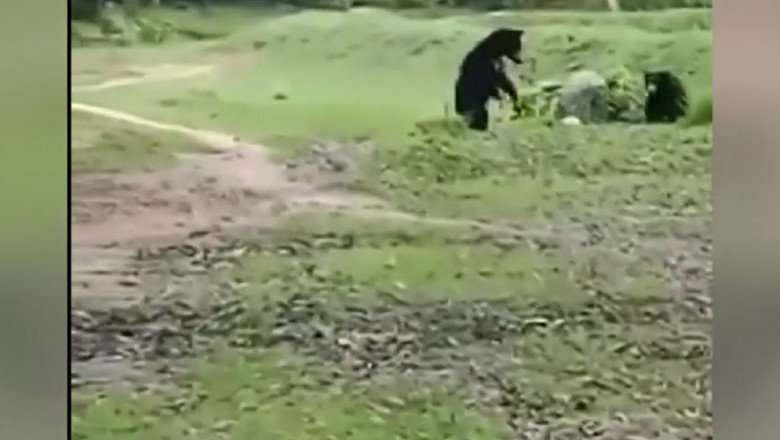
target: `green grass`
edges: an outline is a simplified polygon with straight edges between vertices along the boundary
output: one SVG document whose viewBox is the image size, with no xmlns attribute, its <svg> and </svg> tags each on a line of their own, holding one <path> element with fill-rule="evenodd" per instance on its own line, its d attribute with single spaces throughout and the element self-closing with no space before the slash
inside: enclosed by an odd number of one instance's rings
<svg viewBox="0 0 780 440">
<path fill-rule="evenodd" d="M 703 97 L 699 97 L 698 100 L 694 101 L 693 105 L 684 123 L 688 126 L 707 125 L 711 125 L 713 121 L 713 110 L 712 95 L 710 92 L 709 96 Z"/>
<path fill-rule="evenodd" d="M 519 295 L 525 300 L 531 300 L 552 294 L 551 301 L 557 301 L 577 290 L 566 279 L 565 274 L 535 253 L 532 249 L 521 249 L 505 252 L 491 246 L 451 246 L 428 243 L 415 245 L 386 246 L 338 250 L 325 253 L 307 261 L 335 279 L 339 273 L 348 275 L 350 280 L 363 288 L 368 296 L 372 290 L 398 290 L 401 296 L 414 300 L 447 299 L 459 300 L 473 298 L 475 292 L 480 292 L 480 296 L 486 298 L 499 298 Z M 283 271 L 295 272 L 300 270 L 298 258 L 285 265 L 278 257 L 261 256 L 242 261 L 237 270 L 236 276 L 251 283 L 256 283 L 260 280 L 284 276 Z"/>
<path fill-rule="evenodd" d="M 170 44 L 156 53 L 169 53 L 173 60 L 185 53 L 194 60 L 199 50 L 206 55 L 223 46 L 249 53 L 252 60 L 246 67 L 227 76 L 137 86 L 87 95 L 75 95 L 75 99 L 121 104 L 124 109 L 152 117 L 183 120 L 194 124 L 218 127 L 247 136 L 270 138 L 277 136 L 320 137 L 352 137 L 365 135 L 397 142 L 419 120 L 441 116 L 452 101 L 451 90 L 459 59 L 493 25 L 523 26 L 529 34 L 527 56 L 537 58 L 537 79 L 561 78 L 570 64 L 579 63 L 593 69 L 608 69 L 622 64 L 638 72 L 645 68 L 669 67 L 680 74 L 690 86 L 711 87 L 711 43 L 710 16 L 707 10 L 663 11 L 619 14 L 530 12 L 454 16 L 432 19 L 409 18 L 386 10 L 356 9 L 348 12 L 328 11 L 304 11 L 275 18 L 263 18 L 239 28 L 224 39 L 214 42 Z M 254 54 L 251 46 L 257 40 L 268 44 Z M 179 106 L 162 106 L 163 101 L 177 101 Z M 277 93 L 286 94 L 287 100 L 275 100 Z M 73 53 L 77 63 L 80 50 Z"/>
<path fill-rule="evenodd" d="M 335 340 L 409 333 L 420 341 L 450 338 L 455 342 L 447 365 L 456 383 L 430 377 L 440 365 L 441 352 L 422 345 L 411 357 L 419 356 L 423 368 L 405 373 L 383 370 L 371 381 L 333 379 L 332 373 L 348 367 L 327 357 L 312 359 L 313 365 L 287 352 L 249 350 L 255 354 L 212 359 L 192 376 L 180 379 L 186 391 L 184 398 L 157 394 L 128 398 L 124 393 L 74 408 L 74 430 L 85 438 L 179 437 L 177 429 L 190 428 L 193 435 L 221 431 L 233 438 L 257 435 L 312 438 L 347 437 L 360 438 L 402 436 L 406 438 L 500 438 L 502 422 L 491 412 L 496 408 L 482 393 L 497 392 L 480 374 L 500 372 L 502 379 L 520 388 L 501 391 L 519 417 L 556 424 L 563 420 L 607 420 L 615 411 L 634 416 L 651 412 L 666 424 L 680 428 L 702 429 L 708 418 L 701 412 L 704 396 L 692 388 L 707 362 L 706 322 L 690 314 L 677 315 L 658 264 L 663 255 L 653 255 L 642 241 L 632 253 L 620 254 L 622 236 L 608 237 L 603 243 L 585 244 L 562 233 L 535 239 L 479 239 L 480 233 L 404 226 L 393 229 L 387 222 L 303 216 L 273 237 L 260 240 L 265 252 L 249 251 L 221 275 L 228 281 L 243 285 L 240 295 L 249 299 L 230 319 L 235 339 L 265 332 L 275 317 L 293 325 L 322 329 Z M 483 325 L 508 338 L 510 356 L 500 345 L 470 340 Z M 198 401 L 173 414 L 165 408 L 189 399 Z M 389 293 L 410 305 L 390 304 L 381 300 Z M 471 377 L 461 356 L 467 356 L 477 370 Z M 315 345 L 314 355 L 330 352 L 313 341 L 302 341 Z M 293 244 L 309 252 L 290 253 Z M 392 350 L 392 342 L 374 349 Z M 348 236 L 357 241 L 343 245 Z M 490 300 L 509 301 L 491 305 Z M 308 276 L 303 268 L 314 267 Z"/>
<path fill-rule="evenodd" d="M 279 148 L 289 158 L 308 154 L 305 148 L 292 153 L 289 144 L 306 145 L 310 139 L 370 139 L 372 149 L 349 176 L 350 184 L 433 219 L 416 223 L 407 220 L 300 214 L 272 231 L 231 244 L 243 252 L 196 282 L 220 294 L 226 289 L 244 299 L 222 342 L 250 344 L 252 355 L 233 348 L 225 355 L 210 358 L 173 384 L 173 396 L 155 390 L 138 395 L 117 391 L 99 400 L 82 391 L 74 393 L 73 435 L 82 439 L 286 438 L 493 439 L 530 432 L 531 428 L 510 428 L 510 417 L 557 426 L 571 420 L 608 421 L 615 412 L 635 416 L 650 413 L 674 428 L 712 429 L 706 395 L 697 388 L 709 365 L 709 320 L 692 305 L 706 279 L 711 211 L 711 17 L 707 10 L 675 10 L 631 13 L 537 12 L 465 13 L 430 17 L 361 8 L 350 12 L 308 11 L 285 15 L 218 11 L 213 21 L 167 9 L 154 12 L 192 28 L 226 36 L 207 41 L 175 41 L 159 47 L 75 49 L 74 74 L 85 84 L 105 76 L 106 64 L 205 63 L 236 50 L 249 57 L 243 66 L 215 75 L 94 92 L 74 92 L 74 98 L 163 120 L 229 132 Z M 528 54 L 537 58 L 537 78 L 561 78 L 573 62 L 600 70 L 623 64 L 634 71 L 664 66 L 680 74 L 691 87 L 694 107 L 684 124 L 662 126 L 547 127 L 534 123 L 499 123 L 494 137 L 440 130 L 460 56 L 490 28 L 498 25 L 521 26 L 529 31 Z M 76 112 L 73 116 L 73 167 L 82 172 L 135 169 L 171 163 L 174 153 L 197 147 L 181 137 L 139 130 Z M 379 363 L 377 375 L 357 380 L 348 360 L 332 357 L 336 341 L 385 340 L 358 353 Z M 383 337 L 410 333 L 418 347 L 407 355 L 418 366 L 406 372 L 380 355 L 396 348 Z M 324 329 L 324 340 L 306 336 L 289 344 L 297 353 L 265 347 L 271 327 L 312 334 L 313 329 Z M 496 386 L 469 369 L 469 361 L 515 385 Z M 499 334 L 502 343 L 475 336 L 485 324 Z M 173 274 L 163 290 L 182 288 Z M 455 348 L 429 347 L 449 337 Z M 421 120 L 430 129 L 409 134 Z M 217 256 L 235 251 L 214 248 Z M 189 260 L 175 264 L 201 267 Z"/>
<path fill-rule="evenodd" d="M 473 217 L 475 213 L 488 217 L 516 218 L 569 216 L 595 209 L 606 215 L 634 209 L 671 215 L 708 214 L 711 137 L 708 127 L 681 129 L 677 126 L 657 127 L 521 127 L 508 127 L 495 138 L 487 140 L 469 137 L 463 139 L 440 133 L 420 135 L 404 148 L 379 150 L 375 160 L 379 165 L 367 172 L 366 185 L 406 206 L 438 216 Z"/>
<path fill-rule="evenodd" d="M 389 293 L 396 300 L 421 306 L 420 315 L 440 313 L 425 307 L 432 302 L 443 301 L 464 305 L 467 314 L 504 314 L 530 327 L 515 338 L 511 363 L 501 366 L 505 379 L 521 386 L 517 410 L 527 419 L 602 419 L 611 413 L 641 414 L 651 412 L 677 428 L 701 428 L 707 416 L 701 413 L 702 395 L 690 389 L 707 362 L 706 347 L 707 322 L 692 315 L 669 312 L 675 301 L 671 296 L 661 263 L 685 239 L 667 222 L 659 219 L 655 225 L 629 227 L 621 221 L 595 217 L 605 228 L 606 236 L 595 242 L 583 228 L 533 231 L 521 228 L 506 236 L 486 234 L 466 227 L 449 229 L 372 220 L 302 216 L 278 233 L 282 246 L 276 251 L 250 252 L 224 275 L 244 285 L 241 293 L 251 298 L 284 298 L 290 295 L 312 295 L 316 302 L 332 309 L 333 316 L 319 315 L 317 322 L 324 328 L 345 326 L 329 322 L 349 308 L 383 301 Z M 426 317 L 412 314 L 400 319 L 412 328 L 423 328 L 434 334 L 438 330 L 458 341 L 473 329 L 459 327 L 457 316 Z M 491 300 L 508 302 L 494 308 L 468 304 Z M 477 354 L 474 362 L 489 370 L 490 360 Z M 477 348 L 465 345 L 457 350 L 464 354 Z M 693 220 L 694 230 L 701 233 L 699 220 Z M 468 393 L 478 386 L 472 382 L 463 392 Z M 415 319 L 425 320 L 426 324 L 416 324 Z M 489 322 L 503 322 L 495 316 Z"/>
<path fill-rule="evenodd" d="M 239 440 L 266 438 L 297 440 L 341 439 L 376 440 L 404 438 L 424 440 L 445 435 L 452 439 L 498 440 L 500 432 L 485 418 L 467 409 L 456 400 L 429 390 L 415 390 L 399 396 L 398 390 L 325 387 L 317 384 L 316 377 L 310 377 L 274 353 L 256 353 L 244 355 L 226 355 L 201 363 L 188 380 L 187 391 L 178 398 L 179 408 L 171 408 L 170 403 L 156 395 L 112 396 L 74 405 L 71 434 L 75 439 L 140 440 L 158 440 L 196 436 L 225 436 Z M 199 403 L 198 394 L 207 397 Z"/>
</svg>

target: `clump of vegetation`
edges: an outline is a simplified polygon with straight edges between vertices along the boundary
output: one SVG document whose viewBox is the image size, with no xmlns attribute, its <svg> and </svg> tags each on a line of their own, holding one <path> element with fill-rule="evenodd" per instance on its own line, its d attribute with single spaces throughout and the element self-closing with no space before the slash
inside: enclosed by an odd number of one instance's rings
<svg viewBox="0 0 780 440">
<path fill-rule="evenodd" d="M 131 6 L 123 7 L 117 6 L 112 3 L 108 3 L 99 11 L 96 21 L 99 29 L 100 41 L 120 46 L 128 46 L 136 44 L 161 44 L 167 41 L 176 34 L 176 27 L 170 20 L 158 20 L 142 16 Z M 72 32 L 71 38 L 81 46 L 96 39 L 87 39 L 80 35 L 75 36 Z"/>
<path fill-rule="evenodd" d="M 517 113 L 513 117 L 522 119 L 531 118 L 551 118 L 553 115 L 558 102 L 558 94 L 561 84 L 557 82 L 544 82 L 539 85 L 531 89 L 519 91 Z"/>
<path fill-rule="evenodd" d="M 640 111 L 643 105 L 643 87 L 640 76 L 632 72 L 625 66 L 621 65 L 609 70 L 605 75 L 607 86 L 607 100 L 609 107 L 609 121 L 616 121 L 632 120 L 630 113 Z M 519 92 L 518 112 L 515 117 L 521 119 L 539 119 L 548 120 L 553 117 L 559 98 L 559 92 L 563 84 L 558 81 L 544 81 L 537 83 L 535 87 Z"/>
<path fill-rule="evenodd" d="M 607 100 L 609 105 L 609 120 L 620 120 L 625 119 L 628 113 L 634 111 L 641 110 L 643 106 L 643 101 L 644 91 L 641 77 L 632 72 L 624 66 L 620 66 L 607 73 L 606 78 L 608 90 Z"/>
</svg>

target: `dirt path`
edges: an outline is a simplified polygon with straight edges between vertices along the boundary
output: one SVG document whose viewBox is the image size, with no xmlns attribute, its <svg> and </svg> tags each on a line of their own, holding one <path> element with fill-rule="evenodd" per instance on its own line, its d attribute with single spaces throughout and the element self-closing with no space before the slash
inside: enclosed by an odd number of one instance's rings
<svg viewBox="0 0 780 440">
<path fill-rule="evenodd" d="M 210 149 L 209 153 L 180 155 L 177 165 L 170 170 L 108 175 L 74 176 L 72 186 L 72 212 L 73 286 L 75 296 L 91 296 L 98 292 L 113 297 L 137 285 L 137 274 L 128 263 L 137 248 L 166 245 L 231 229 L 257 227 L 271 225 L 289 212 L 314 209 L 339 210 L 355 209 L 367 212 L 385 206 L 379 201 L 369 197 L 330 190 L 320 190 L 316 185 L 294 182 L 288 178 L 285 169 L 273 161 L 268 150 L 262 146 L 247 144 L 229 134 L 155 121 L 116 110 L 83 103 L 73 102 L 70 110 L 85 112 L 143 127 L 181 134 Z M 158 69 L 146 76 L 117 79 L 86 87 L 81 90 L 103 90 L 151 81 L 185 78 L 212 72 L 215 65 Z"/>
<path fill-rule="evenodd" d="M 100 91 L 137 84 L 178 79 L 183 79 L 215 72 L 218 66 L 213 64 L 195 65 L 188 65 L 167 64 L 148 69 L 143 69 L 143 74 L 111 79 L 105 81 L 97 84 L 84 86 L 74 87 L 73 91 L 83 92 L 86 91 Z"/>
</svg>

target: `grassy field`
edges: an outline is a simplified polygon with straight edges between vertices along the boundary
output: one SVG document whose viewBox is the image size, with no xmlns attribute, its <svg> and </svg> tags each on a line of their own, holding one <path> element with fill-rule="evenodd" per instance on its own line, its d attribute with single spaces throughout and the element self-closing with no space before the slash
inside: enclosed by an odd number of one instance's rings
<svg viewBox="0 0 780 440">
<path fill-rule="evenodd" d="M 220 242 L 136 248 L 131 272 L 140 276 L 141 303 L 110 308 L 92 302 L 74 305 L 72 403 L 72 435 L 77 439 L 439 439 L 704 439 L 712 436 L 709 382 L 711 245 L 711 129 L 706 116 L 688 124 L 648 126 L 615 125 L 572 127 L 500 121 L 492 137 L 468 133 L 443 122 L 458 61 L 472 43 L 496 25 L 523 27 L 529 33 L 528 54 L 537 59 L 536 79 L 561 79 L 574 62 L 596 69 L 669 67 L 685 79 L 699 108 L 711 107 L 711 16 L 706 9 L 627 13 L 530 12 L 462 13 L 430 18 L 379 10 L 307 11 L 287 14 L 225 9 L 206 19 L 190 12 L 161 10 L 145 14 L 171 20 L 188 31 L 164 45 L 119 47 L 102 44 L 72 50 L 74 87 L 87 86 L 117 76 L 139 76 L 156 65 L 214 65 L 213 73 L 98 90 L 74 89 L 73 100 L 125 111 L 145 118 L 223 132 L 267 145 L 291 173 L 309 171 L 333 188 L 368 194 L 390 205 L 382 214 L 352 215 L 348 212 L 295 213 L 274 224 L 220 232 Z M 96 195 L 77 193 L 96 176 L 116 180 L 113 191 L 130 190 L 125 176 L 145 170 L 144 185 L 178 163 L 177 158 L 204 152 L 203 143 L 186 136 L 74 111 L 72 146 L 75 197 L 87 204 Z M 195 172 L 178 168 L 166 191 Z M 146 206 L 139 195 L 117 204 Z M 192 31 L 209 36 L 195 42 Z"/>
<path fill-rule="evenodd" d="M 74 65 L 121 60 L 191 60 L 199 63 L 222 54 L 227 58 L 243 56 L 244 62 L 227 77 L 173 84 L 169 82 L 144 87 L 156 100 L 128 89 L 117 89 L 100 94 L 74 97 L 99 103 L 121 103 L 122 108 L 162 119 L 216 127 L 256 138 L 314 136 L 350 138 L 368 136 L 399 140 L 417 120 L 442 117 L 452 100 L 452 86 L 457 65 L 464 52 L 492 26 L 514 24 L 528 30 L 528 55 L 537 58 L 537 79 L 558 79 L 566 74 L 565 67 L 578 62 L 595 69 L 608 69 L 623 65 L 639 73 L 641 68 L 670 67 L 680 74 L 697 94 L 707 95 L 711 85 L 711 34 L 709 13 L 697 10 L 626 14 L 628 18 L 596 13 L 585 14 L 528 12 L 463 15 L 433 19 L 410 19 L 389 11 L 356 9 L 349 12 L 305 11 L 280 17 L 255 19 L 227 36 L 216 40 L 175 45 L 162 49 L 130 49 L 118 55 L 115 50 L 85 49 L 74 52 Z M 253 42 L 267 43 L 260 51 L 247 53 Z M 279 94 L 287 96 L 285 100 L 274 99 Z M 233 26 L 236 20 L 223 20 Z"/>
</svg>

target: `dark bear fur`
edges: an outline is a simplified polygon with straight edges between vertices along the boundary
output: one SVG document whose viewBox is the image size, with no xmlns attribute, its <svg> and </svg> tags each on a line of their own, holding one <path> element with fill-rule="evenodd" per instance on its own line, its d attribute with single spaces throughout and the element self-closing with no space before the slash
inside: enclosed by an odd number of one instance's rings
<svg viewBox="0 0 780 440">
<path fill-rule="evenodd" d="M 660 70 L 658 71 L 648 71 L 644 72 L 644 82 L 647 95 L 646 96 L 644 109 L 646 122 L 651 123 L 671 123 L 675 122 L 686 115 L 689 105 L 688 95 L 683 83 L 679 78 L 669 71 Z"/>
<path fill-rule="evenodd" d="M 521 64 L 522 42 L 524 31 L 506 28 L 501 28 L 492 32 L 472 48 L 466 55 L 461 63 L 455 86 L 455 112 L 466 120 L 470 129 L 482 131 L 487 130 L 489 117 L 487 107 L 489 99 L 500 99 L 500 91 L 506 92 L 516 105 L 517 99 L 517 93 L 515 87 L 504 71 L 503 57 L 508 58 L 517 64 Z"/>
</svg>

